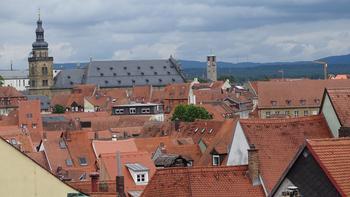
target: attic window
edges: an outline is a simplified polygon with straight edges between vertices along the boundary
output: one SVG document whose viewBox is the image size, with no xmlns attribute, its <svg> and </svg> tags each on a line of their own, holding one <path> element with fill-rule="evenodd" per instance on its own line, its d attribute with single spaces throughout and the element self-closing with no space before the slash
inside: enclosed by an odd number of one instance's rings
<svg viewBox="0 0 350 197">
<path fill-rule="evenodd" d="M 98 70 L 100 70 L 100 67 L 95 68 Z"/>
<path fill-rule="evenodd" d="M 102 73 L 100 73 L 100 76 L 104 76 L 104 74 Z"/>
<path fill-rule="evenodd" d="M 108 80 L 105 80 L 105 83 L 108 84 L 109 83 Z"/>
<path fill-rule="evenodd" d="M 278 101 L 271 101 L 272 106 L 276 106 L 277 102 Z"/>
<path fill-rule="evenodd" d="M 121 84 L 121 80 L 118 80 L 118 84 Z"/>
<path fill-rule="evenodd" d="M 68 75 L 67 78 L 70 79 L 71 79 L 71 76 Z"/>
<path fill-rule="evenodd" d="M 201 133 L 204 133 L 205 132 L 205 128 L 204 127 L 201 131 Z"/>
<path fill-rule="evenodd" d="M 138 66 L 137 69 L 140 70 L 140 66 Z"/>
<path fill-rule="evenodd" d="M 314 99 L 315 103 L 318 104 L 320 103 L 320 99 Z"/>
<path fill-rule="evenodd" d="M 150 65 L 150 69 L 153 69 L 155 67 L 151 66 Z"/>
<path fill-rule="evenodd" d="M 197 128 L 193 131 L 196 133 L 199 129 L 200 128 Z"/>
<path fill-rule="evenodd" d="M 169 76 L 171 74 L 168 70 L 167 73 Z"/>
<path fill-rule="evenodd" d="M 66 159 L 65 161 L 67 166 L 72 166 L 73 164 L 72 160 L 70 159 Z"/>
<path fill-rule="evenodd" d="M 87 159 L 84 157 L 79 157 L 78 160 L 79 160 L 79 164 L 82 166 L 87 166 Z"/>
<path fill-rule="evenodd" d="M 129 76 L 132 74 L 129 72 L 126 74 Z"/>
<path fill-rule="evenodd" d="M 176 79 L 172 78 L 172 81 L 175 82 L 175 80 Z"/>
<path fill-rule="evenodd" d="M 75 84 L 71 81 L 70 84 L 71 85 Z"/>
<path fill-rule="evenodd" d="M 118 74 L 114 73 L 113 72 L 113 76 L 116 76 Z"/>
<path fill-rule="evenodd" d="M 61 149 L 65 149 L 66 148 L 66 144 L 63 138 L 62 137 L 59 141 L 59 146 Z"/>
<path fill-rule="evenodd" d="M 88 174 L 84 173 L 79 177 L 80 182 L 81 181 L 86 179 L 86 175 Z"/>
<path fill-rule="evenodd" d="M 123 67 L 124 70 L 128 69 L 126 68 L 128 67 Z"/>
<path fill-rule="evenodd" d="M 286 103 L 289 107 L 291 104 L 291 100 L 286 100 Z"/>
<path fill-rule="evenodd" d="M 220 156 L 218 155 L 213 155 L 212 158 L 212 164 L 213 166 L 217 166 L 220 165 Z"/>
<path fill-rule="evenodd" d="M 213 131 L 213 129 L 211 129 L 210 128 L 209 133 L 212 133 Z"/>
<path fill-rule="evenodd" d="M 149 79 L 144 80 L 147 82 L 145 83 L 149 83 Z"/>
<path fill-rule="evenodd" d="M 164 66 L 162 67 L 165 69 L 168 67 Z"/>
<path fill-rule="evenodd" d="M 145 174 L 137 174 L 137 182 L 145 182 Z"/>
<path fill-rule="evenodd" d="M 113 70 L 113 67 L 110 67 L 110 70 Z"/>
<path fill-rule="evenodd" d="M 133 85 L 135 82 L 135 80 L 132 80 Z"/>
<path fill-rule="evenodd" d="M 158 75 L 158 73 L 156 72 L 154 72 L 154 75 Z"/>
<path fill-rule="evenodd" d="M 159 82 L 162 82 L 162 79 L 159 79 Z"/>
<path fill-rule="evenodd" d="M 302 99 L 301 101 L 300 99 L 300 104 L 304 106 L 306 104 L 306 100 Z"/>
<path fill-rule="evenodd" d="M 144 72 L 141 72 L 142 77 L 144 74 Z"/>
<path fill-rule="evenodd" d="M 10 141 L 11 144 L 13 145 L 17 145 L 17 143 L 16 139 L 12 138 Z"/>
</svg>

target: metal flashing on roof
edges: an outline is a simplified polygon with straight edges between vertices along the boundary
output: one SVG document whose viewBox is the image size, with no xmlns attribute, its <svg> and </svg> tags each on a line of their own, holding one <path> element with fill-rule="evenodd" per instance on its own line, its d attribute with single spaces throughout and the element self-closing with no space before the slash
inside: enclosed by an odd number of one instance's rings
<svg viewBox="0 0 350 197">
<path fill-rule="evenodd" d="M 127 168 L 135 172 L 138 172 L 149 171 L 149 168 L 146 167 L 138 163 L 134 163 L 132 164 L 125 164 Z"/>
</svg>

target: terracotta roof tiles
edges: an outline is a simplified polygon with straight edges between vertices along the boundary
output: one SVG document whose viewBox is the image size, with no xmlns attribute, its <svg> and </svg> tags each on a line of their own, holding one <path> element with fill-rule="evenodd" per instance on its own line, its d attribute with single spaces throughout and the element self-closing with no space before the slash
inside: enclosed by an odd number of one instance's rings
<svg viewBox="0 0 350 197">
<path fill-rule="evenodd" d="M 337 115 L 342 126 L 349 127 L 350 127 L 350 88 L 339 88 L 335 89 L 328 89 L 326 90 L 329 96 L 335 111 Z"/>
<path fill-rule="evenodd" d="M 247 169 L 247 166 L 228 166 L 226 167 L 202 167 L 180 168 L 172 168 L 157 170 L 150 182 L 147 186 L 142 195 L 143 197 L 172 196 L 231 196 L 233 197 L 238 196 L 253 197 L 265 196 L 261 186 L 252 186 L 249 178 L 246 173 Z"/>
<path fill-rule="evenodd" d="M 305 139 L 326 138 L 332 137 L 331 133 L 325 120 L 321 114 L 316 116 L 284 119 L 243 119 L 239 121 L 249 144 L 254 144 L 258 151 L 260 163 L 260 171 L 264 184 L 269 192 L 274 187 L 278 180 L 301 146 L 304 142 Z"/>
</svg>

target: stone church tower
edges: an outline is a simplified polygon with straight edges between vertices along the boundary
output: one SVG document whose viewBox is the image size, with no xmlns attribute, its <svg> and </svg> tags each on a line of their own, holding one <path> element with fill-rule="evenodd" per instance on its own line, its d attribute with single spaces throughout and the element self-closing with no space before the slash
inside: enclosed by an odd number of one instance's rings
<svg viewBox="0 0 350 197">
<path fill-rule="evenodd" d="M 216 56 L 214 55 L 208 55 L 207 58 L 207 79 L 210 81 L 217 81 L 217 71 Z"/>
<path fill-rule="evenodd" d="M 40 18 L 40 13 L 39 18 L 37 22 L 36 35 L 36 41 L 32 45 L 32 51 L 28 59 L 29 65 L 29 93 L 33 95 L 42 95 L 51 96 L 51 92 L 50 89 L 53 85 L 53 57 L 48 57 L 48 43 L 44 39 L 44 30 L 42 26 L 42 22 Z"/>
</svg>

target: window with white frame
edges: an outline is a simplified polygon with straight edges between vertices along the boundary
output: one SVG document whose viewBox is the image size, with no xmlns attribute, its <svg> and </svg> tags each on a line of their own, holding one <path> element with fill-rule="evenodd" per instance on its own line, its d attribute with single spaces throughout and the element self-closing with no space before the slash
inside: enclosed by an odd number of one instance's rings
<svg viewBox="0 0 350 197">
<path fill-rule="evenodd" d="M 213 155 L 212 158 L 213 161 L 212 162 L 213 166 L 217 166 L 220 165 L 220 156 L 218 155 Z"/>
<path fill-rule="evenodd" d="M 135 114 L 136 112 L 136 108 L 130 108 L 129 111 L 130 114 Z"/>
<path fill-rule="evenodd" d="M 150 113 L 150 108 L 142 108 L 141 111 L 141 113 Z"/>
<path fill-rule="evenodd" d="M 141 174 L 137 174 L 137 181 L 138 183 L 142 183 L 145 182 L 146 178 L 145 179 L 146 175 L 143 173 Z"/>
<path fill-rule="evenodd" d="M 115 114 L 123 114 L 124 113 L 124 109 L 115 109 Z"/>
</svg>

